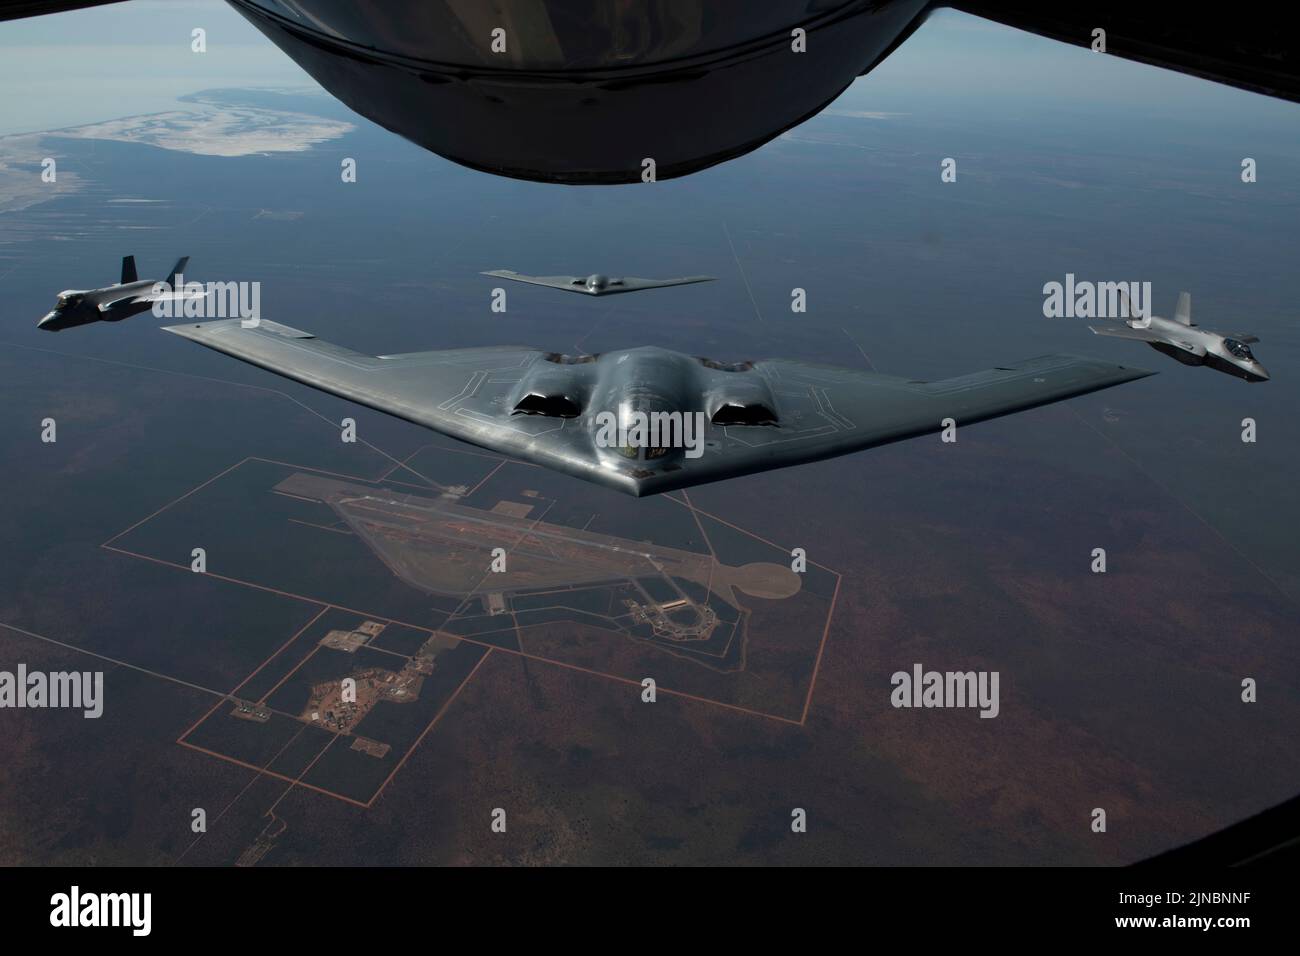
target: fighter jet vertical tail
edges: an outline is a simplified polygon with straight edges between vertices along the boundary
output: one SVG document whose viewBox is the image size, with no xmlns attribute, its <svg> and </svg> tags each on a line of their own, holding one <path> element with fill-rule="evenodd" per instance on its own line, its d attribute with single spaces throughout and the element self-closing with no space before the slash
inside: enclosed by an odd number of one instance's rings
<svg viewBox="0 0 1300 956">
<path fill-rule="evenodd" d="M 122 260 L 120 284 L 137 283 L 138 279 L 135 261 L 133 255 L 127 255 Z"/>
<path fill-rule="evenodd" d="M 184 255 L 176 262 L 171 271 L 165 280 L 168 285 L 174 286 L 177 275 L 182 273 L 188 263 L 189 257 Z"/>
<path fill-rule="evenodd" d="M 1183 325 L 1190 326 L 1193 324 L 1190 317 L 1191 306 L 1190 299 L 1190 294 L 1183 290 L 1179 295 L 1174 316 L 1175 320 Z"/>
</svg>

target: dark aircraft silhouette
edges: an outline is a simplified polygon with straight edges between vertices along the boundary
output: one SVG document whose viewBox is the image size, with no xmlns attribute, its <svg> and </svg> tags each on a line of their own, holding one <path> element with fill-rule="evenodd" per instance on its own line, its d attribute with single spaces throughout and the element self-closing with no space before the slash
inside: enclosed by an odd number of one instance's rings
<svg viewBox="0 0 1300 956">
<path fill-rule="evenodd" d="M 481 273 L 485 275 L 592 296 L 620 294 L 651 289 L 713 281 L 715 277 L 702 275 L 663 279 L 649 279 L 633 277 L 610 277 L 599 273 L 585 276 L 535 276 L 525 275 L 509 270 L 493 270 Z"/>
<path fill-rule="evenodd" d="M 562 183 L 624 183 L 681 176 L 747 153 L 822 110 L 854 80 L 879 64 L 941 5 L 1081 46 L 1091 46 L 1096 28 L 1106 30 L 1106 53 L 1289 99 L 1300 100 L 1300 34 L 1291 27 L 1287 5 L 1255 6 L 1246 11 L 1160 0 L 1154 2 L 1010 0 L 701 0 L 464 0 L 383 0 L 227 0 L 245 17 L 349 108 L 436 153 L 472 168 L 517 178 Z M 107 0 L 0 0 L 0 19 L 93 5 Z"/>
<path fill-rule="evenodd" d="M 633 495 L 642 496 L 834 456 L 1002 416 L 1141 378 L 1151 372 L 1069 356 L 1046 356 L 956 378 L 930 382 L 787 360 L 769 360 L 726 364 L 650 346 L 593 355 L 569 356 L 522 347 L 488 347 L 370 356 L 318 340 L 309 333 L 264 320 L 252 328 L 239 319 L 168 326 L 165 330 L 288 378 L 469 442 Z"/>
<path fill-rule="evenodd" d="M 125 256 L 122 261 L 120 282 L 110 286 L 88 290 L 65 290 L 58 295 L 55 306 L 36 325 L 44 331 L 58 331 L 97 322 L 115 322 L 152 309 L 155 303 L 166 301 L 178 303 L 206 296 L 206 291 L 173 288 L 188 262 L 188 257 L 180 258 L 164 280 L 138 280 L 134 256 Z"/>
</svg>

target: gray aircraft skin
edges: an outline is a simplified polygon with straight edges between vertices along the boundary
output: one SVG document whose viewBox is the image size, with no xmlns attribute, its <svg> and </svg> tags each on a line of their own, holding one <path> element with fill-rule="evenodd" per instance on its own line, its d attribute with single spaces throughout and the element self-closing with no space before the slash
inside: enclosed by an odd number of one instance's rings
<svg viewBox="0 0 1300 956">
<path fill-rule="evenodd" d="M 594 296 L 599 296 L 626 293 L 650 289 L 692 284 L 716 280 L 711 276 L 693 276 L 663 279 L 649 279 L 633 277 L 610 277 L 600 274 L 593 274 L 586 276 L 528 276 L 509 270 L 492 270 L 480 274 Z"/>
<path fill-rule="evenodd" d="M 1246 333 L 1220 333 L 1195 326 L 1191 320 L 1191 301 L 1189 293 L 1181 291 L 1173 319 L 1156 317 L 1128 319 L 1124 324 L 1089 327 L 1095 334 L 1146 342 L 1151 347 L 1187 365 L 1203 365 L 1252 383 L 1266 381 L 1271 377 L 1254 356 L 1247 345 L 1260 341 L 1257 337 Z"/>
<path fill-rule="evenodd" d="M 322 341 L 310 334 L 265 319 L 251 328 L 234 319 L 167 326 L 165 330 L 301 383 L 424 426 L 454 438 L 636 496 L 644 496 L 746 474 L 828 458 L 942 430 L 948 418 L 960 427 L 1142 378 L 1154 373 L 1072 356 L 1050 355 L 947 380 L 928 382 L 870 372 L 780 359 L 727 364 L 649 346 L 594 355 L 568 356 L 525 347 L 489 347 L 370 356 Z M 629 413 L 685 413 L 702 424 L 697 458 L 689 448 L 602 442 L 601 412 L 627 417 Z"/>
<path fill-rule="evenodd" d="M 165 280 L 138 280 L 133 256 L 125 256 L 122 261 L 121 281 L 116 285 L 90 290 L 65 290 L 58 295 L 54 308 L 38 321 L 37 328 L 48 331 L 57 331 L 98 322 L 116 322 L 151 309 L 155 303 L 163 301 L 182 302 L 203 296 L 170 289 L 176 278 L 184 269 L 189 257 L 181 257 Z M 165 282 L 168 290 L 160 293 L 153 291 L 160 281 Z"/>
</svg>

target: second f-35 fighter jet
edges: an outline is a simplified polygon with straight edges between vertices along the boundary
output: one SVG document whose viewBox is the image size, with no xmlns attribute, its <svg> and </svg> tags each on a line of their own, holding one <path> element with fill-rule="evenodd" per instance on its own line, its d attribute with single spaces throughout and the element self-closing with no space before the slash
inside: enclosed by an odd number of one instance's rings
<svg viewBox="0 0 1300 956">
<path fill-rule="evenodd" d="M 653 347 L 632 348 L 596 355 L 570 356 L 523 347 L 489 347 L 370 356 L 318 340 L 309 333 L 266 320 L 251 328 L 238 319 L 167 326 L 165 330 L 291 379 L 480 446 L 634 495 L 647 495 L 834 456 L 1002 416 L 1141 378 L 1151 372 L 1068 356 L 1045 356 L 959 377 L 931 382 L 795 361 L 771 360 L 728 364 Z"/>
<path fill-rule="evenodd" d="M 1155 349 L 1187 365 L 1205 365 L 1249 382 L 1267 381 L 1270 376 L 1252 353 L 1248 345 L 1259 341 L 1257 337 L 1243 333 L 1219 333 L 1195 326 L 1191 320 L 1191 301 L 1189 292 L 1180 292 L 1173 320 L 1154 316 L 1126 320 L 1125 324 L 1089 327 L 1095 334 L 1143 341 Z"/>
<path fill-rule="evenodd" d="M 593 274 L 586 276 L 528 276 L 509 270 L 493 270 L 481 274 L 595 296 L 610 295 L 664 287 L 691 284 L 715 280 L 713 276 L 693 276 L 664 279 L 650 279 L 631 277 L 610 277 L 600 274 Z"/>
<path fill-rule="evenodd" d="M 176 281 L 188 262 L 188 257 L 180 257 L 165 280 L 138 280 L 134 256 L 127 256 L 122 259 L 121 281 L 116 285 L 90 290 L 66 290 L 59 294 L 54 308 L 37 322 L 38 328 L 48 331 L 56 331 L 102 321 L 115 322 L 151 309 L 155 303 L 167 300 L 178 302 L 205 297 L 206 291 L 175 289 Z"/>
</svg>

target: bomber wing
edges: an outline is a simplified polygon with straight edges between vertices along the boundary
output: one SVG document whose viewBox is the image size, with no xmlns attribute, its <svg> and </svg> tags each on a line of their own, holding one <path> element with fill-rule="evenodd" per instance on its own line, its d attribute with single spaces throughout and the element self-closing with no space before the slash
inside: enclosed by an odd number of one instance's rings
<svg viewBox="0 0 1300 956">
<path fill-rule="evenodd" d="M 314 335 L 266 319 L 248 329 L 237 319 L 164 326 L 165 330 L 277 374 L 476 445 L 593 480 L 599 465 L 590 457 L 588 441 L 577 420 L 513 414 L 507 398 L 532 363 L 545 360 L 546 352 L 526 347 L 488 347 L 370 356 L 317 339 Z"/>
<path fill-rule="evenodd" d="M 254 328 L 244 328 L 238 319 L 169 326 L 165 330 L 291 379 L 430 428 L 453 437 L 635 495 L 646 495 L 839 455 L 941 430 L 949 417 L 962 426 L 1143 378 L 1151 372 L 1069 356 L 1046 356 L 956 378 L 930 382 L 792 361 L 770 360 L 728 367 L 702 364 L 705 393 L 724 391 L 734 376 L 759 376 L 775 400 L 778 425 L 706 425 L 703 452 L 699 458 L 678 457 L 663 464 L 642 460 L 612 463 L 596 454 L 589 426 L 594 407 L 573 418 L 514 414 L 509 400 L 535 363 L 548 362 L 547 371 L 570 369 L 553 354 L 523 347 L 491 347 L 370 356 L 324 342 L 307 333 L 265 320 Z"/>
<path fill-rule="evenodd" d="M 609 291 L 621 291 L 625 292 L 714 281 L 716 277 L 701 275 L 661 279 L 653 279 L 634 277 L 624 277 L 611 281 L 620 283 L 620 288 Z"/>
<path fill-rule="evenodd" d="M 646 494 L 799 463 L 820 460 L 941 431 L 947 418 L 962 426 L 1015 413 L 1149 376 L 1154 372 L 1066 355 L 1048 355 L 954 378 L 927 382 L 862 371 L 784 360 L 754 362 L 753 372 L 766 378 L 777 403 L 778 426 L 728 426 L 711 428 L 710 437 L 716 444 L 696 460 L 683 460 L 680 473 L 646 480 Z"/>
</svg>

